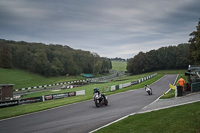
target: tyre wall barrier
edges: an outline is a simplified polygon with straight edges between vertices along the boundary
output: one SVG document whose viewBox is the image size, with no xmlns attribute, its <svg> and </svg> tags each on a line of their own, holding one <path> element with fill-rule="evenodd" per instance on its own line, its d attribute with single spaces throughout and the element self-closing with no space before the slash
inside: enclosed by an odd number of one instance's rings
<svg viewBox="0 0 200 133">
<path fill-rule="evenodd" d="M 86 80 L 79 80 L 75 81 L 63 82 L 57 83 L 46 85 L 37 86 L 24 88 L 19 89 L 15 89 L 12 91 L 17 91 L 15 92 L 20 91 L 29 90 L 39 88 L 44 88 L 53 86 L 64 85 L 76 83 L 82 82 L 86 82 L 90 80 L 88 79 L 84 79 Z M 66 86 L 69 88 L 71 88 L 71 85 L 68 85 L 70 86 Z"/>
</svg>

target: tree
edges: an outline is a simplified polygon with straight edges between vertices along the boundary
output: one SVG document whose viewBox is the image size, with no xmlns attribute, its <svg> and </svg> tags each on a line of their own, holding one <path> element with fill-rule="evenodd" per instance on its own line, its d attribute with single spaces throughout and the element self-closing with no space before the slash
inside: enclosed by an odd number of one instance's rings
<svg viewBox="0 0 200 133">
<path fill-rule="evenodd" d="M 94 72 L 92 73 L 97 74 L 101 72 L 102 64 L 102 63 L 99 59 L 94 66 Z"/>
<path fill-rule="evenodd" d="M 185 43 L 186 44 L 180 44 L 177 46 L 176 53 L 176 58 L 177 56 L 176 61 L 176 68 L 179 69 L 185 69 L 187 68 L 189 64 L 193 64 L 192 60 L 191 60 L 188 58 L 189 54 L 189 44 Z"/>
<path fill-rule="evenodd" d="M 101 58 L 102 61 L 102 65 L 101 72 L 105 73 L 103 72 L 108 72 L 110 68 L 111 69 L 112 68 L 111 64 L 110 66 L 111 62 L 109 59 L 105 58 Z"/>
<path fill-rule="evenodd" d="M 49 68 L 50 64 L 47 58 L 46 53 L 42 52 L 44 51 L 39 51 L 34 54 L 34 58 L 32 62 L 31 67 L 32 72 L 38 73 L 42 75 L 49 76 L 50 76 L 50 75 L 49 71 L 44 71 L 49 69 L 46 68 Z"/>
<path fill-rule="evenodd" d="M 155 50 L 152 50 L 148 52 L 145 54 L 145 59 L 144 72 L 148 72 L 152 71 L 157 70 L 158 66 L 158 62 L 157 53 L 159 53 Z"/>
<path fill-rule="evenodd" d="M 0 67 L 7 68 L 11 68 L 12 66 L 12 49 L 10 45 L 11 44 L 5 43 L 7 42 L 3 42 L 1 43 L 0 44 Z"/>
<path fill-rule="evenodd" d="M 128 72 L 132 73 L 133 74 L 139 74 L 144 72 L 145 57 L 145 53 L 141 52 L 138 52 L 140 53 L 133 58 L 128 61 L 127 68 Z"/>
<path fill-rule="evenodd" d="M 200 21 L 199 19 L 198 25 L 196 27 L 196 31 L 194 31 L 190 34 L 191 38 L 189 39 L 190 49 L 190 59 L 195 63 L 193 64 L 199 65 L 200 63 Z"/>
</svg>

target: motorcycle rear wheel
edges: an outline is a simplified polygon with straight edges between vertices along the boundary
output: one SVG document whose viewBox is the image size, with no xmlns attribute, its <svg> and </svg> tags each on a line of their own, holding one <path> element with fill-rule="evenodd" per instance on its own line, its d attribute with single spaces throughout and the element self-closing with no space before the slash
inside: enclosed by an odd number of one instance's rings
<svg viewBox="0 0 200 133">
<path fill-rule="evenodd" d="M 109 100 L 105 99 L 105 106 L 109 105 L 108 104 L 108 101 Z"/>
</svg>

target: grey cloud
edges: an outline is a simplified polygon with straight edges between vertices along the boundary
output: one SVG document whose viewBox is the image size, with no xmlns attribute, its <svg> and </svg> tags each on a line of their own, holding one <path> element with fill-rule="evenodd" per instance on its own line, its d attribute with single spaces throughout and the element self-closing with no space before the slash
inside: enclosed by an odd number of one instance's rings
<svg viewBox="0 0 200 133">
<path fill-rule="evenodd" d="M 200 8 L 200 2 L 197 0 L 177 0 L 173 1 L 159 0 L 142 0 L 138 1 L 134 0 L 79 0 L 57 0 L 59 1 L 51 0 L 14 0 L 2 1 L 0 0 L 0 34 L 3 39 L 9 39 L 39 42 L 60 44 L 67 45 L 73 48 L 87 50 L 87 51 L 96 52 L 102 56 L 129 58 L 141 51 L 146 51 L 169 45 L 176 45 L 179 43 L 187 42 L 189 37 L 188 34 L 194 30 L 199 18 Z"/>
</svg>

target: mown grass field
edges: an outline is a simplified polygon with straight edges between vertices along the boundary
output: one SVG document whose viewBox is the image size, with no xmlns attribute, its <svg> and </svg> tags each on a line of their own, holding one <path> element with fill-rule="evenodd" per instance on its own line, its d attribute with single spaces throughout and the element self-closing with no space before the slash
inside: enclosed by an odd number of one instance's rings
<svg viewBox="0 0 200 133">
<path fill-rule="evenodd" d="M 55 83 L 63 82 L 68 81 L 72 81 L 76 80 L 85 79 L 84 77 L 78 76 L 73 76 L 65 77 L 67 76 L 51 77 L 44 77 L 40 75 L 35 74 L 25 71 L 17 69 L 9 69 L 1 68 L 0 66 L 0 84 L 15 84 L 14 87 L 14 89 L 19 89 L 29 87 L 31 87 L 43 85 L 47 85 Z"/>
<path fill-rule="evenodd" d="M 127 71 L 126 66 L 127 66 L 127 62 L 125 61 L 112 61 L 112 70 L 121 71 Z"/>
<path fill-rule="evenodd" d="M 196 102 L 196 103 L 189 104 L 175 107 L 147 113 L 141 114 L 137 114 L 129 117 L 102 129 L 101 129 L 95 132 L 98 133 L 200 133 L 200 102 Z"/>
<path fill-rule="evenodd" d="M 85 77 L 79 76 L 73 76 L 65 77 L 67 76 L 50 77 L 46 77 L 36 74 L 30 73 L 32 72 L 25 71 L 18 69 L 9 69 L 1 68 L 0 66 L 0 84 L 15 84 L 14 87 L 14 89 L 18 89 L 30 87 L 45 85 L 47 85 L 55 83 L 66 82 L 70 81 L 81 80 L 85 79 Z M 126 71 L 126 62 L 116 61 L 112 61 L 113 70 L 122 71 Z M 103 75 L 97 75 L 97 77 L 101 76 Z"/>
</svg>

